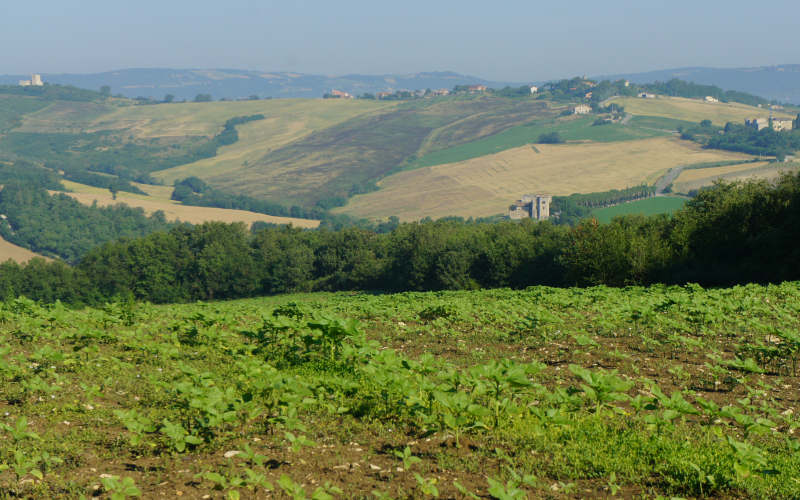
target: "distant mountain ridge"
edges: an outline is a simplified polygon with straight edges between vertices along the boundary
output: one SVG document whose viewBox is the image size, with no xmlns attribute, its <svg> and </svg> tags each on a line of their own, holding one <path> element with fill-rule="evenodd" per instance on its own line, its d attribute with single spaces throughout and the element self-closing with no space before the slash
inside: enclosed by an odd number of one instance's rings
<svg viewBox="0 0 800 500">
<path fill-rule="evenodd" d="M 192 99 L 198 94 L 209 94 L 215 99 L 237 99 L 251 96 L 283 98 L 288 97 L 320 97 L 334 88 L 355 95 L 385 91 L 451 88 L 456 85 L 486 85 L 492 87 L 503 87 L 507 85 L 522 85 L 505 82 L 496 82 L 448 71 L 389 75 L 352 75 L 331 76 L 281 72 L 223 69 L 179 69 L 135 68 L 91 74 L 42 74 L 43 80 L 47 82 L 96 90 L 105 85 L 110 86 L 113 95 L 121 94 L 129 98 L 142 97 L 161 99 L 167 94 L 171 94 L 177 99 Z M 15 84 L 31 75 L 0 75 L 0 84 Z"/>
<path fill-rule="evenodd" d="M 675 78 L 700 84 L 715 85 L 727 90 L 736 90 L 751 93 L 768 99 L 795 104 L 800 104 L 800 64 L 783 65 L 741 68 L 726 68 L 692 67 L 668 69 L 637 73 L 598 76 L 599 79 L 627 79 L 635 83 L 649 83 L 655 81 L 665 81 Z"/>
</svg>

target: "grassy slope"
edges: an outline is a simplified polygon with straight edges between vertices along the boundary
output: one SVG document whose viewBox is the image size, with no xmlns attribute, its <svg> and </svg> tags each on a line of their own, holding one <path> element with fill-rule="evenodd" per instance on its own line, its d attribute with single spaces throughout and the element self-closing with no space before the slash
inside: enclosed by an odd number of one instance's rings
<svg viewBox="0 0 800 500">
<path fill-rule="evenodd" d="M 21 125 L 23 116 L 29 113 L 32 113 L 48 105 L 47 103 L 37 98 L 7 95 L 0 95 L 0 134 L 10 129 Z"/>
<path fill-rule="evenodd" d="M 666 213 L 671 213 L 682 208 L 686 201 L 684 198 L 664 196 L 657 197 L 625 203 L 610 207 L 602 208 L 595 210 L 591 213 L 602 223 L 607 223 L 616 216 L 633 214 L 648 215 L 652 215 Z"/>
<path fill-rule="evenodd" d="M 721 179 L 727 181 L 735 181 L 753 179 L 775 179 L 784 172 L 793 171 L 800 168 L 800 164 L 794 163 L 756 162 L 736 165 L 688 170 L 684 170 L 674 182 L 673 191 L 683 193 L 703 187 L 712 185 L 714 181 Z"/>
<path fill-rule="evenodd" d="M 312 228 L 319 225 L 319 221 L 306 219 L 273 216 L 246 211 L 207 207 L 198 207 L 183 205 L 169 199 L 172 187 L 137 185 L 148 192 L 150 196 L 119 192 L 115 201 L 108 190 L 66 181 L 62 183 L 72 192 L 66 193 L 87 206 L 95 202 L 101 206 L 113 205 L 123 203 L 129 206 L 143 208 L 148 215 L 159 210 L 164 212 L 167 220 L 178 220 L 195 224 L 211 221 L 234 222 L 244 222 L 249 225 L 258 221 L 276 224 L 290 224 L 297 227 Z"/>
<path fill-rule="evenodd" d="M 0 460 L 16 466 L 0 472 L 0 490 L 15 498 L 72 498 L 109 495 L 116 484 L 109 476 L 128 478 L 146 498 L 204 497 L 268 497 L 265 481 L 278 491 L 290 489 L 289 477 L 308 495 L 327 481 L 343 491 L 336 498 L 354 498 L 376 490 L 394 498 L 424 498 L 429 480 L 442 498 L 462 498 L 455 484 L 488 499 L 489 477 L 532 498 L 640 498 L 644 497 L 799 498 L 800 456 L 797 451 L 798 382 L 786 353 L 766 365 L 735 363 L 740 349 L 776 349 L 775 332 L 797 330 L 800 283 L 704 290 L 696 286 L 680 287 L 498 290 L 381 295 L 349 293 L 281 296 L 248 300 L 186 305 L 110 304 L 102 309 L 68 310 L 60 306 L 44 308 L 23 300 L 0 307 L 3 321 L 0 325 Z M 311 316 L 295 321 L 285 316 L 274 322 L 270 313 L 281 306 L 285 314 L 357 319 L 374 346 L 344 354 L 312 345 L 307 354 L 294 331 L 308 335 Z M 198 438 L 198 446 L 179 447 L 186 432 Z M 33 482 L 25 462 L 39 469 L 44 478 Z M 294 341 L 299 345 L 293 356 L 282 350 Z M 497 380 L 498 397 L 489 396 L 492 380 Z M 514 475 L 530 477 L 513 485 Z"/>
<path fill-rule="evenodd" d="M 631 97 L 614 98 L 609 101 L 624 106 L 626 112 L 635 115 L 641 115 L 654 116 L 697 123 L 705 119 L 710 119 L 714 125 L 723 126 L 728 122 L 743 123 L 745 119 L 752 118 L 768 117 L 771 111 L 738 103 L 707 103 L 703 100 L 661 96 L 655 99 L 646 99 Z M 774 112 L 775 117 L 792 117 L 786 113 Z"/>
<path fill-rule="evenodd" d="M 275 149 L 313 133 L 360 115 L 392 108 L 396 104 L 377 103 L 373 101 L 315 100 L 283 99 L 279 100 L 259 101 L 259 106 L 241 110 L 240 113 L 248 114 L 263 113 L 266 119 L 248 123 L 237 128 L 239 139 L 236 143 L 220 149 L 215 157 L 153 173 L 154 177 L 170 184 L 178 179 L 195 176 L 205 179 L 235 177 L 240 174 L 242 169 L 252 164 L 258 163 L 260 159 Z M 235 105 L 240 103 L 224 103 L 230 105 Z"/>
<path fill-rule="evenodd" d="M 405 220 L 452 215 L 471 216 L 486 216 L 503 213 L 514 200 L 526 193 L 547 193 L 555 195 L 566 195 L 578 192 L 592 192 L 623 188 L 654 180 L 672 167 L 708 161 L 747 160 L 750 156 L 737 153 L 702 149 L 693 143 L 672 138 L 654 138 L 627 142 L 548 145 L 527 146 L 462 162 L 417 169 L 392 175 L 380 183 L 381 191 L 354 197 L 341 211 L 363 217 L 386 217 L 395 215 Z"/>
</svg>

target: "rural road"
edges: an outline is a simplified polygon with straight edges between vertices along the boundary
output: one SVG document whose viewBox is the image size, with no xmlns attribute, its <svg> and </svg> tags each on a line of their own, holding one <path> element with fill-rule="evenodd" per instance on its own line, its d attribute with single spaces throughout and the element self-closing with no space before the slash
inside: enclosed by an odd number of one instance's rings
<svg viewBox="0 0 800 500">
<path fill-rule="evenodd" d="M 683 166 L 678 166 L 671 169 L 655 183 L 655 192 L 656 196 L 662 196 L 666 187 L 670 185 L 678 177 L 685 167 Z"/>
</svg>

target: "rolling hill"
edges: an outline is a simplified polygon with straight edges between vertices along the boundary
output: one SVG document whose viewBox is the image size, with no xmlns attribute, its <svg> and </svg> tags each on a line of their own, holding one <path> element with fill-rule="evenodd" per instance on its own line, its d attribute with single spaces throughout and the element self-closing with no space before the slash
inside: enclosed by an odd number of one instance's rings
<svg viewBox="0 0 800 500">
<path fill-rule="evenodd" d="M 43 80 L 52 83 L 96 90 L 106 85 L 111 86 L 111 92 L 130 98 L 141 97 L 161 99 L 169 93 L 179 100 L 191 100 L 198 94 L 209 94 L 215 99 L 237 99 L 252 96 L 282 98 L 317 98 L 335 88 L 355 95 L 385 91 L 451 88 L 456 85 L 482 84 L 497 88 L 509 85 L 522 85 L 503 82 L 495 82 L 449 71 L 378 75 L 352 75 L 332 76 L 294 73 L 225 69 L 192 69 L 136 68 L 89 74 L 42 74 Z M 29 75 L 0 75 L 0 84 L 14 85 L 21 79 L 29 78 Z"/>
<path fill-rule="evenodd" d="M 573 115 L 570 108 L 583 97 L 559 94 L 554 89 L 547 95 L 506 97 L 498 94 L 469 94 L 401 101 L 330 99 L 280 99 L 193 103 L 140 104 L 126 99 L 108 98 L 96 93 L 70 95 L 70 89 L 51 86 L 46 91 L 60 91 L 63 95 L 47 98 L 14 90 L 11 95 L 0 93 L 0 160 L 10 164 L 21 159 L 57 170 L 68 180 L 100 189 L 72 194 L 83 201 L 114 202 L 108 183 L 114 182 L 118 198 L 153 211 L 159 207 L 180 220 L 209 220 L 210 214 L 191 216 L 203 212 L 155 195 L 147 186 L 196 176 L 218 191 L 275 204 L 285 210 L 272 215 L 319 218 L 308 211 L 340 207 L 336 213 L 374 219 L 397 215 L 405 219 L 453 215 L 478 216 L 500 214 L 513 199 L 527 191 L 566 194 L 621 189 L 644 182 L 651 183 L 670 168 L 703 162 L 746 161 L 750 156 L 700 149 L 694 143 L 673 138 L 679 127 L 694 126 L 705 118 L 718 125 L 764 115 L 767 110 L 738 103 L 708 103 L 698 99 L 660 96 L 656 99 L 613 97 L 602 104 L 624 105 L 626 117 L 603 121 L 609 114 Z M 534 145 L 542 134 L 556 132 L 568 143 L 556 146 Z M 776 117 L 792 115 L 773 110 Z"/>
<path fill-rule="evenodd" d="M 604 79 L 627 79 L 635 83 L 644 83 L 656 81 L 666 81 L 676 78 L 701 84 L 714 85 L 724 88 L 746 92 L 761 96 L 771 100 L 796 104 L 800 104 L 800 64 L 786 64 L 773 66 L 742 68 L 687 67 L 644 72 L 603 76 L 597 78 Z"/>
</svg>

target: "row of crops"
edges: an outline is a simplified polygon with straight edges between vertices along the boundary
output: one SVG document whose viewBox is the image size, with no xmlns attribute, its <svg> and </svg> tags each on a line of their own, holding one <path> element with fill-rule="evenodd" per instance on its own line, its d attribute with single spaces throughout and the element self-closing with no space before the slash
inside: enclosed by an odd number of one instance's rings
<svg viewBox="0 0 800 500">
<path fill-rule="evenodd" d="M 352 294 L 308 294 L 226 302 L 163 306 L 126 302 L 77 311 L 19 299 L 0 304 L 0 497 L 124 498 L 166 496 L 245 498 L 517 498 L 621 496 L 797 498 L 800 494 L 800 442 L 797 438 L 800 283 L 705 290 L 695 285 L 680 287 L 497 290 L 386 295 Z"/>
</svg>

